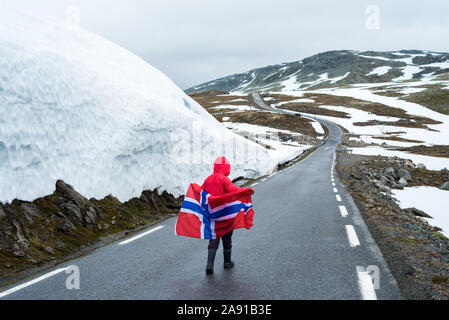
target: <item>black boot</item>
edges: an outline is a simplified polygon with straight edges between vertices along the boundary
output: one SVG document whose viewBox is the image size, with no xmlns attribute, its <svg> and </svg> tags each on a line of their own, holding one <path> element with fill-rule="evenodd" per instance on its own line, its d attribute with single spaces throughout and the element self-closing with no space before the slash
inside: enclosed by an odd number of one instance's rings
<svg viewBox="0 0 449 320">
<path fill-rule="evenodd" d="M 206 269 L 206 274 L 213 274 L 214 262 L 217 250 L 218 249 L 213 249 L 209 248 L 208 251 L 208 257 Z"/>
<path fill-rule="evenodd" d="M 224 267 L 225 269 L 232 268 L 234 267 L 234 263 L 231 259 L 231 255 L 232 249 L 224 249 Z"/>
</svg>

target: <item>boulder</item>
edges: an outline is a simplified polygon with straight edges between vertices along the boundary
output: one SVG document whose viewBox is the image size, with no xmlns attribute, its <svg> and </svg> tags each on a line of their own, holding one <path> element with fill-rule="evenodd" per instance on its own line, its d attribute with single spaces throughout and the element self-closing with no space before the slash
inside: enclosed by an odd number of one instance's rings
<svg viewBox="0 0 449 320">
<path fill-rule="evenodd" d="M 168 209 L 180 209 L 183 201 L 178 198 L 176 198 L 172 195 L 165 191 L 164 190 L 160 198 L 164 204 Z"/>
<path fill-rule="evenodd" d="M 44 249 L 45 253 L 46 253 L 50 255 L 54 255 L 54 251 L 51 247 L 47 247 Z"/>
<path fill-rule="evenodd" d="M 25 252 L 22 250 L 16 250 L 18 251 L 14 251 L 13 254 L 14 257 L 21 258 L 25 256 Z"/>
<path fill-rule="evenodd" d="M 397 175 L 395 169 L 391 167 L 387 168 L 386 167 L 384 171 L 385 175 L 390 176 L 396 178 Z"/>
<path fill-rule="evenodd" d="M 33 218 L 31 217 L 36 217 L 40 216 L 40 213 L 38 208 L 32 203 L 21 202 L 20 207 L 25 216 L 26 220 L 31 224 L 33 223 Z"/>
<path fill-rule="evenodd" d="M 85 218 L 87 223 L 94 225 L 98 224 L 97 223 L 97 214 L 95 209 L 91 207 L 90 206 L 86 212 L 86 216 Z"/>
<path fill-rule="evenodd" d="M 431 216 L 424 212 L 420 210 L 413 207 L 411 208 L 404 209 L 404 211 L 409 212 L 416 216 L 427 218 L 432 218 Z"/>
<path fill-rule="evenodd" d="M 70 216 L 74 218 L 80 223 L 82 222 L 82 217 L 80 208 L 75 204 L 71 203 L 64 203 L 59 206 L 65 211 L 65 213 L 69 216 Z"/>
<path fill-rule="evenodd" d="M 407 181 L 411 181 L 412 179 L 412 177 L 409 171 L 404 169 L 399 169 L 398 174 L 399 178 L 403 178 L 407 180 Z"/>
<path fill-rule="evenodd" d="M 58 230 L 65 232 L 69 232 L 76 229 L 76 226 L 61 212 L 56 212 L 54 216 L 58 223 L 58 227 L 57 225 Z"/>
<path fill-rule="evenodd" d="M 390 181 L 386 176 L 382 176 L 380 180 L 380 183 L 383 185 L 385 185 L 389 183 Z"/>
<path fill-rule="evenodd" d="M 415 168 L 415 167 L 414 163 L 410 160 L 405 159 L 404 161 L 404 165 L 409 168 Z"/>
<path fill-rule="evenodd" d="M 363 179 L 362 178 L 360 174 L 356 172 L 352 172 L 351 175 L 352 178 L 359 180 Z"/>
<path fill-rule="evenodd" d="M 418 170 L 419 169 L 426 169 L 426 166 L 424 164 L 420 163 L 417 165 Z"/>
<path fill-rule="evenodd" d="M 392 188 L 402 190 L 404 189 L 404 185 L 398 183 L 394 183 L 392 186 Z"/>
<path fill-rule="evenodd" d="M 1 205 L 0 206 L 0 220 L 6 217 L 6 214 Z"/>
<path fill-rule="evenodd" d="M 448 179 L 449 181 L 449 170 L 445 168 L 441 170 L 441 175 L 443 179 L 447 181 Z"/>
<path fill-rule="evenodd" d="M 73 202 L 81 208 L 81 209 L 85 207 L 87 200 L 79 193 L 73 189 L 73 187 L 65 183 L 61 180 L 56 181 L 56 192 L 63 195 L 65 197 Z"/>
<path fill-rule="evenodd" d="M 445 182 L 440 188 L 440 189 L 444 190 L 449 191 L 449 182 Z"/>
<path fill-rule="evenodd" d="M 401 185 L 406 186 L 408 183 L 407 179 L 403 177 L 400 178 L 398 183 Z"/>
</svg>

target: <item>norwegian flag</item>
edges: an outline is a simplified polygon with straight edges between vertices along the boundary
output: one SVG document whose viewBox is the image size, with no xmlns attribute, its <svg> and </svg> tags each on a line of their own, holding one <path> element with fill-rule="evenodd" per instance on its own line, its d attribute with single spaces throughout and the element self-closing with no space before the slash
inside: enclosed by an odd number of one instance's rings
<svg viewBox="0 0 449 320">
<path fill-rule="evenodd" d="M 252 208 L 251 193 L 251 189 L 245 189 L 240 191 L 218 196 L 213 196 L 205 191 L 197 184 L 190 184 L 176 222 L 175 231 L 175 235 L 204 239 L 218 239 L 234 229 L 245 228 L 248 230 L 253 226 L 253 220 L 254 212 Z"/>
</svg>

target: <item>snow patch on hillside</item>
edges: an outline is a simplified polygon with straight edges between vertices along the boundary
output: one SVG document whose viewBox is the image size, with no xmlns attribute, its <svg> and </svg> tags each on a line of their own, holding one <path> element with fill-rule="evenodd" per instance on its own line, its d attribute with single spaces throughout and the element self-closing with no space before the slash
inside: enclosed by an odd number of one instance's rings
<svg viewBox="0 0 449 320">
<path fill-rule="evenodd" d="M 447 209 L 449 206 L 449 197 L 448 195 L 449 191 L 442 190 L 437 188 L 429 187 L 415 187 L 411 188 L 406 188 L 403 190 L 392 190 L 393 195 L 399 202 L 400 207 L 404 209 L 414 207 L 419 210 L 423 211 L 430 215 L 432 219 L 428 218 L 426 219 L 431 225 L 441 227 L 443 231 L 441 232 L 447 237 L 449 237 L 449 215 Z"/>
<path fill-rule="evenodd" d="M 391 68 L 390 66 L 381 66 L 383 67 L 378 67 L 374 69 L 369 73 L 366 75 L 376 75 L 380 76 L 388 73 Z"/>
<path fill-rule="evenodd" d="M 441 124 L 427 126 L 430 128 L 437 131 L 431 131 L 423 129 L 411 128 L 405 128 L 401 127 L 400 130 L 406 132 L 402 137 L 412 140 L 419 140 L 436 145 L 438 144 L 449 145 L 449 116 L 437 112 L 415 103 L 409 102 L 393 97 L 381 96 L 374 94 L 370 91 L 357 88 L 351 88 L 347 89 L 326 89 L 309 92 L 314 92 L 325 93 L 340 96 L 346 96 L 368 101 L 380 103 L 395 108 L 400 108 L 410 113 L 408 114 L 426 117 L 441 122 Z M 353 115 L 355 109 L 347 108 Z M 353 119 L 360 121 L 356 114 Z M 368 126 L 366 130 L 370 130 Z"/>
<path fill-rule="evenodd" d="M 413 79 L 413 75 L 422 71 L 422 69 L 418 67 L 410 65 L 406 66 L 407 67 L 402 68 L 403 75 L 399 77 L 393 79 L 393 81 L 404 81 Z"/>
<path fill-rule="evenodd" d="M 298 91 L 283 92 L 290 95 L 301 97 L 306 93 L 312 94 L 319 93 L 340 96 L 352 97 L 357 99 L 379 103 L 395 108 L 400 108 L 406 111 L 411 115 L 416 115 L 430 118 L 441 122 L 441 124 L 427 126 L 435 131 L 418 128 L 399 127 L 390 125 L 382 125 L 358 126 L 353 124 L 357 122 L 366 122 L 371 120 L 375 120 L 387 122 L 396 122 L 399 118 L 384 116 L 378 116 L 369 112 L 347 107 L 337 106 L 320 105 L 321 108 L 348 113 L 351 118 L 342 118 L 318 115 L 317 118 L 331 121 L 336 123 L 347 129 L 352 134 L 360 135 L 359 140 L 368 143 L 374 143 L 381 144 L 385 142 L 389 145 L 393 146 L 436 145 L 449 145 L 449 116 L 436 112 L 418 104 L 409 102 L 393 97 L 377 95 L 366 89 L 378 86 L 378 84 L 364 84 L 350 88 L 338 88 L 296 92 Z M 395 151 L 380 147 L 366 147 L 364 148 L 352 148 L 352 152 L 356 154 L 371 155 L 380 155 L 392 157 L 396 156 L 401 158 L 410 159 L 417 164 L 422 162 L 428 168 L 432 170 L 440 170 L 444 168 L 449 168 L 449 158 L 435 157 L 413 154 L 402 151 Z M 375 136 L 382 136 L 389 132 L 396 132 L 398 131 L 403 132 L 395 136 L 410 140 L 423 141 L 423 143 L 400 142 L 374 139 Z M 408 88 L 404 86 L 404 90 Z"/>
</svg>

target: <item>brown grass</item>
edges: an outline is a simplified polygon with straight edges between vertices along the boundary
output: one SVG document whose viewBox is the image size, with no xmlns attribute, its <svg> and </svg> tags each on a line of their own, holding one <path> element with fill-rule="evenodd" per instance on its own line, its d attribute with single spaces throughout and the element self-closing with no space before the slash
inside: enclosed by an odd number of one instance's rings
<svg viewBox="0 0 449 320">
<path fill-rule="evenodd" d="M 415 154 L 437 157 L 449 158 L 449 146 L 447 145 L 435 145 L 431 146 L 419 145 L 420 146 L 406 147 L 399 147 L 394 150 L 404 151 Z"/>
<path fill-rule="evenodd" d="M 430 85 L 432 86 L 427 86 L 427 90 L 411 94 L 401 98 L 406 101 L 417 103 L 426 107 L 434 111 L 444 114 L 449 115 L 449 89 L 443 89 L 443 86 L 439 85 Z"/>
<path fill-rule="evenodd" d="M 350 97 L 329 95 L 330 94 L 308 93 L 304 93 L 303 98 L 313 99 L 316 103 L 298 103 L 294 102 L 283 105 L 282 108 L 296 111 L 323 115 L 327 115 L 348 118 L 347 114 L 343 112 L 334 113 L 338 111 L 336 111 L 319 108 L 320 105 L 330 105 L 356 109 L 374 114 L 380 116 L 386 116 L 400 118 L 404 120 L 408 120 L 409 123 L 403 121 L 396 124 L 394 123 L 388 123 L 390 124 L 399 126 L 416 127 L 422 127 L 419 125 L 430 124 L 438 124 L 442 123 L 432 119 L 408 114 L 405 110 L 388 106 L 383 104 L 371 102 Z M 271 103 L 286 102 L 297 99 L 299 98 L 280 94 L 269 94 L 269 95 L 277 100 L 270 101 Z M 379 125 L 376 123 L 368 123 L 365 125 Z M 417 123 L 416 125 L 411 122 L 411 120 Z"/>
<path fill-rule="evenodd" d="M 385 136 L 379 137 L 379 136 L 377 137 L 373 137 L 373 139 L 385 140 L 394 141 L 404 142 L 417 143 L 424 143 L 423 141 L 415 140 L 408 139 L 399 137 L 398 136 L 394 136 L 384 137 Z M 389 134 L 393 134 L 395 133 L 391 133 Z"/>
</svg>

